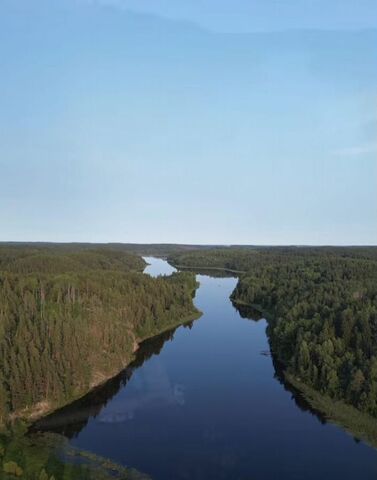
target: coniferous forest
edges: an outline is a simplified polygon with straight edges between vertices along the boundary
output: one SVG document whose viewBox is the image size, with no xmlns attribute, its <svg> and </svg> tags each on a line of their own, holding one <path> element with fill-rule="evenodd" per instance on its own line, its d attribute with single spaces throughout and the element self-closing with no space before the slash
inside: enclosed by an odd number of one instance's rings
<svg viewBox="0 0 377 480">
<path fill-rule="evenodd" d="M 377 0 L 0 0 L 0 480 L 377 480 L 377 89 Z"/>
<path fill-rule="evenodd" d="M 3 424 L 9 418 L 20 416 L 33 418 L 61 406 L 82 395 L 94 386 L 115 375 L 130 362 L 139 342 L 187 320 L 197 317 L 198 313 L 192 302 L 193 293 L 196 287 L 195 275 L 188 273 L 178 273 L 168 277 L 152 278 L 141 273 L 146 264 L 142 258 L 123 251 L 107 249 L 43 248 L 1 246 L 0 251 L 0 381 L 0 418 Z"/>
<path fill-rule="evenodd" d="M 377 418 L 377 247 L 330 247 L 234 248 L 188 252 L 173 255 L 169 258 L 173 264 L 194 268 L 222 268 L 239 272 L 239 282 L 231 297 L 235 304 L 255 306 L 269 317 L 268 331 L 272 352 L 284 367 L 287 377 L 313 388 L 321 394 L 351 405 Z"/>
<path fill-rule="evenodd" d="M 201 247 L 152 245 L 144 247 L 148 253 L 167 256 L 170 263 L 182 269 L 179 273 L 153 278 L 142 273 L 147 263 L 140 256 L 142 246 L 71 244 L 2 244 L 0 248 L 0 415 L 4 429 L 0 436 L 0 450 L 6 479 L 24 475 L 28 479 L 111 478 L 106 471 L 101 472 L 97 462 L 107 465 L 107 461 L 90 457 L 88 466 L 62 462 L 59 457 L 68 447 L 59 436 L 25 436 L 25 424 L 74 401 L 115 375 L 131 362 L 141 341 L 173 328 L 200 315 L 193 303 L 193 295 L 198 285 L 193 272 L 197 270 L 216 276 L 226 275 L 223 270 L 239 278 L 231 297 L 234 305 L 242 311 L 252 307 L 268 319 L 267 333 L 274 362 L 279 365 L 279 375 L 309 398 L 313 391 L 321 400 L 320 410 L 329 419 L 328 407 L 337 410 L 341 404 L 357 410 L 362 417 L 345 421 L 345 427 L 357 432 L 373 444 L 377 441 L 374 423 L 377 416 L 377 247 Z M 145 478 L 120 467 L 116 478 Z M 348 410 L 343 410 L 343 419 L 354 414 Z M 119 466 L 108 464 L 114 473 Z M 70 452 L 74 455 L 86 455 L 81 452 Z M 336 402 L 332 406 L 325 399 Z"/>
</svg>

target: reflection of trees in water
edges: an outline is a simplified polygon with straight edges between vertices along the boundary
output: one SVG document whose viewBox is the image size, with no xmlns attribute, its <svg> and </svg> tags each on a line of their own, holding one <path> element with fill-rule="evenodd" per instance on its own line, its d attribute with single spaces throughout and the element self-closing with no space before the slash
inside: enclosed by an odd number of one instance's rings
<svg viewBox="0 0 377 480">
<path fill-rule="evenodd" d="M 323 413 L 313 408 L 304 397 L 302 393 L 287 381 L 284 372 L 284 368 L 281 362 L 276 357 L 276 356 L 272 350 L 270 350 L 274 371 L 274 378 L 280 382 L 286 391 L 290 393 L 292 398 L 297 406 L 301 411 L 308 412 L 317 417 L 322 424 L 327 424 L 326 418 Z M 264 318 L 260 311 L 252 307 L 245 305 L 240 305 L 232 302 L 234 306 L 242 318 L 244 318 L 255 321 L 258 321 Z M 269 329 L 267 326 L 266 335 L 268 339 L 269 345 L 271 345 L 269 334 Z"/>
<path fill-rule="evenodd" d="M 272 352 L 272 360 L 275 371 L 274 377 L 282 384 L 285 390 L 291 393 L 291 396 L 297 406 L 300 410 L 305 412 L 309 412 L 317 417 L 319 421 L 323 424 L 327 424 L 326 418 L 323 413 L 313 408 L 304 397 L 302 393 L 296 388 L 287 381 L 284 374 L 284 370 L 282 364 L 277 360 L 275 355 Z"/>
<path fill-rule="evenodd" d="M 82 398 L 36 422 L 30 431 L 48 431 L 58 433 L 70 438 L 76 437 L 87 424 L 90 418 L 96 418 L 117 393 L 120 389 L 125 387 L 135 371 L 154 355 L 158 355 L 166 342 L 173 339 L 177 327 L 143 342 L 140 345 L 133 362 L 115 377 L 95 389 Z M 314 409 L 305 399 L 299 390 L 287 382 L 282 365 L 271 350 L 271 356 L 275 373 L 274 376 L 291 395 L 297 406 L 301 410 L 315 415 L 322 424 L 326 424 L 326 418 L 322 413 Z M 265 317 L 253 307 L 232 303 L 242 318 L 257 321 Z M 192 328 L 193 321 L 184 325 L 185 327 Z M 269 341 L 269 332 L 267 327 L 266 334 Z"/>
<path fill-rule="evenodd" d="M 225 270 L 218 268 L 209 269 L 205 269 L 186 267 L 181 266 L 180 268 L 179 266 L 179 271 L 187 271 L 195 273 L 197 275 L 207 276 L 213 278 L 236 278 L 235 273 L 230 270 Z"/>
<path fill-rule="evenodd" d="M 166 342 L 173 339 L 176 328 L 175 328 L 141 343 L 136 353 L 134 361 L 126 368 L 115 377 L 95 389 L 80 399 L 67 406 L 60 409 L 36 422 L 30 429 L 31 432 L 40 431 L 47 431 L 61 434 L 69 438 L 75 438 L 87 424 L 90 418 L 96 418 L 112 398 L 124 387 L 131 378 L 134 371 L 141 367 L 144 363 L 154 355 L 158 355 Z M 192 329 L 193 322 L 188 322 L 184 326 Z"/>
<path fill-rule="evenodd" d="M 258 321 L 264 318 L 260 311 L 250 306 L 246 305 L 241 305 L 236 303 L 232 301 L 232 304 L 234 307 L 238 312 L 242 318 L 245 318 L 251 320 Z"/>
</svg>

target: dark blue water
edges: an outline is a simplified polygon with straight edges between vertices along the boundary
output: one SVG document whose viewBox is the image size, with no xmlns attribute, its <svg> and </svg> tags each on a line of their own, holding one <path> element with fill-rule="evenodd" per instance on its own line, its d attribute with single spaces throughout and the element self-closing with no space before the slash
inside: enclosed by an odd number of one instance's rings
<svg viewBox="0 0 377 480">
<path fill-rule="evenodd" d="M 264 318 L 257 321 L 242 318 L 228 299 L 238 280 L 234 278 L 214 278 L 198 275 L 200 286 L 194 301 L 204 315 L 190 326 L 183 327 L 145 343 L 140 350 L 139 357 L 133 366 L 98 392 L 72 407 L 75 419 L 64 430 L 74 446 L 91 451 L 147 473 L 157 480 L 202 479 L 288 480 L 347 479 L 375 480 L 377 476 L 377 451 L 362 443 L 358 443 L 340 428 L 331 424 L 321 423 L 320 418 L 295 400 L 291 392 L 277 379 L 268 344 L 265 332 L 266 324 Z M 162 260 L 147 259 L 151 264 L 145 271 L 151 274 L 170 273 L 173 269 Z"/>
</svg>

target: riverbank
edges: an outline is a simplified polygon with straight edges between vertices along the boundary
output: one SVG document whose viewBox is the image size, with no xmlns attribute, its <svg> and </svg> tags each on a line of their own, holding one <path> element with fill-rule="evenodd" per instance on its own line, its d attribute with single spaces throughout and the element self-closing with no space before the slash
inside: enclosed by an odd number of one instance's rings
<svg viewBox="0 0 377 480">
<path fill-rule="evenodd" d="M 149 476 L 134 469 L 122 466 L 106 458 L 70 446 L 66 438 L 58 434 L 50 433 L 27 435 L 20 428 L 12 435 L 0 434 L 0 478 L 4 480 L 11 480 L 17 477 L 27 480 L 129 480 L 151 480 Z"/>
<path fill-rule="evenodd" d="M 229 298 L 237 283 L 237 279 L 225 273 L 221 277 L 201 272 L 197 278 L 200 284 L 194 299 L 195 306 L 203 312 L 202 320 L 143 342 L 132 365 L 115 378 L 83 399 L 50 416 L 37 425 L 34 431 L 59 433 L 67 437 L 71 446 L 107 458 L 126 467 L 131 466 L 150 475 L 156 480 L 171 478 L 194 478 L 199 470 L 203 478 L 290 478 L 299 478 L 331 480 L 334 472 L 346 480 L 353 480 L 362 471 L 364 480 L 374 479 L 376 452 L 363 442 L 356 442 L 343 430 L 332 425 L 295 390 L 288 383 L 274 357 L 264 354 L 270 350 L 266 332 L 267 322 L 257 314 L 245 307 L 243 312 L 234 308 Z M 171 269 L 153 258 L 148 273 L 156 276 Z M 224 457 L 234 460 L 224 465 Z"/>
<path fill-rule="evenodd" d="M 356 409 L 356 408 L 339 400 L 335 400 L 328 396 L 322 394 L 295 377 L 284 370 L 282 373 L 288 385 L 292 386 L 296 390 L 297 390 L 310 407 L 322 414 L 328 422 L 335 424 L 342 428 L 357 439 L 362 440 L 371 446 L 377 449 L 377 419 Z M 250 304 L 244 301 L 231 298 L 234 305 L 244 307 L 249 307 L 257 311 L 267 320 L 270 326 L 275 317 L 271 313 L 266 311 L 259 304 Z M 274 355 L 272 348 L 270 353 Z M 281 359 L 277 360 L 281 363 Z"/>
<path fill-rule="evenodd" d="M 339 426 L 355 437 L 364 441 L 375 448 L 377 448 L 377 419 L 367 414 L 360 411 L 351 405 L 322 394 L 287 372 L 283 363 L 283 375 L 287 383 L 300 392 L 301 396 L 308 404 L 312 408 L 317 411 L 326 418 L 326 420 Z M 267 321 L 271 331 L 269 335 L 272 335 L 273 323 L 275 318 L 273 314 L 265 310 L 261 305 L 254 303 L 249 303 L 236 297 L 237 287 L 230 297 L 234 306 L 250 308 L 260 313 Z M 175 267 L 187 270 L 200 270 L 231 271 L 220 267 L 212 267 L 175 265 Z M 240 278 L 246 272 L 241 270 L 230 270 Z M 276 355 L 271 348 L 271 353 L 276 356 Z M 271 342 L 269 338 L 270 348 Z M 281 363 L 281 359 L 277 360 Z"/>
<path fill-rule="evenodd" d="M 228 268 L 217 267 L 213 267 L 207 266 L 208 267 L 198 266 L 187 266 L 175 264 L 173 262 L 169 262 L 170 266 L 171 265 L 178 270 L 197 271 L 211 271 L 224 272 L 233 273 L 237 275 L 246 273 L 246 271 L 236 270 Z"/>
<path fill-rule="evenodd" d="M 7 479 L 13 478 L 12 474 L 8 475 L 5 471 L 21 473 L 24 479 L 44 478 L 44 472 L 49 475 L 45 478 L 73 480 L 79 479 L 104 480 L 116 479 L 123 480 L 150 480 L 150 477 L 134 469 L 122 466 L 108 459 L 83 450 L 71 447 L 66 438 L 58 434 L 27 432 L 32 423 L 94 392 L 111 379 L 119 375 L 121 371 L 126 369 L 137 357 L 137 353 L 144 341 L 150 340 L 172 329 L 192 323 L 202 315 L 201 311 L 194 307 L 194 311 L 190 314 L 164 325 L 161 329 L 150 335 L 138 338 L 134 345 L 133 353 L 127 360 L 121 370 L 114 370 L 112 375 L 97 375 L 97 381 L 91 383 L 90 388 L 84 391 L 67 402 L 61 404 L 45 402 L 17 415 L 13 413 L 13 422 L 0 432 L 0 477 Z"/>
<path fill-rule="evenodd" d="M 135 339 L 133 351 L 131 356 L 125 359 L 123 366 L 114 370 L 110 373 L 104 374 L 96 371 L 95 378 L 90 384 L 90 388 L 82 391 L 76 395 L 71 397 L 69 400 L 63 403 L 55 403 L 45 400 L 27 409 L 17 412 L 13 412 L 9 417 L 11 423 L 20 420 L 29 424 L 33 423 L 57 410 L 66 406 L 84 397 L 89 393 L 105 384 L 108 381 L 117 376 L 120 372 L 128 367 L 135 359 L 135 357 L 140 346 L 144 341 L 151 339 L 170 330 L 199 319 L 202 315 L 201 311 L 195 308 L 195 311 L 188 315 L 168 324 L 164 324 L 164 327 L 154 332 L 150 335 Z"/>
<path fill-rule="evenodd" d="M 0 424 L 12 423 L 18 420 L 32 422 L 82 397 L 115 376 L 132 362 L 140 343 L 184 323 L 197 319 L 201 314 L 192 302 L 198 285 L 193 274 L 179 273 L 158 277 L 133 271 L 135 265 L 145 268 L 147 264 L 144 259 L 106 250 L 105 252 L 80 252 L 69 257 L 71 263 L 67 262 L 63 254 L 55 253 L 49 261 L 27 252 L 16 252 L 22 257 L 23 267 L 36 268 L 34 273 L 1 272 L 0 292 L 6 314 L 3 320 L 4 330 L 0 336 L 0 345 L 3 367 L 0 377 Z M 73 273 L 61 273 L 69 267 Z"/>
<path fill-rule="evenodd" d="M 321 394 L 298 379 L 287 373 L 284 374 L 286 381 L 299 391 L 303 397 L 313 409 L 317 410 L 325 416 L 326 420 L 341 427 L 358 440 L 362 440 L 371 446 L 377 449 L 377 419 L 361 412 L 352 406 L 340 401 L 336 401 L 329 397 Z"/>
</svg>

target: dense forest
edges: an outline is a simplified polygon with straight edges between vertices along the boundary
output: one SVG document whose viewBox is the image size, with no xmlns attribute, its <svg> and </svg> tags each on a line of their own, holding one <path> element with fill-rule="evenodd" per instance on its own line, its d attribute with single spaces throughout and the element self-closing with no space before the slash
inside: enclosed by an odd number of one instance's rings
<svg viewBox="0 0 377 480">
<path fill-rule="evenodd" d="M 192 301 L 193 293 L 196 287 L 195 276 L 189 273 L 178 273 L 168 277 L 152 278 L 139 272 L 144 268 L 145 263 L 141 258 L 119 250 L 103 249 L 42 248 L 11 246 L 1 246 L 0 254 L 0 419 L 3 423 L 11 415 L 38 415 L 65 404 L 87 392 L 93 386 L 116 374 L 129 363 L 139 342 L 198 315 Z"/>
<path fill-rule="evenodd" d="M 135 349 L 142 340 L 168 330 L 199 315 L 192 302 L 193 292 L 197 286 L 194 275 L 189 272 L 176 273 L 169 277 L 152 278 L 141 273 L 146 265 L 135 246 L 75 244 L 1 244 L 0 250 L 0 419 L 3 424 L 10 418 L 39 416 L 68 404 L 119 372 L 132 361 Z M 149 246 L 147 253 L 168 257 L 170 263 L 193 270 L 198 269 L 220 274 L 220 268 L 237 273 L 239 282 L 231 297 L 245 315 L 250 305 L 268 317 L 268 334 L 274 359 L 282 367 L 285 378 L 294 380 L 318 393 L 321 397 L 343 402 L 377 418 L 377 247 L 322 248 L 294 247 L 201 247 L 191 251 L 188 246 Z M 27 478 L 57 479 L 93 478 L 93 469 L 64 463 L 59 460 L 53 448 L 44 443 L 44 436 L 39 439 L 5 434 L 0 434 L 0 460 L 5 478 L 12 478 L 20 472 Z M 138 478 L 136 473 L 122 471 L 119 478 Z M 97 478 L 108 479 L 107 472 Z"/>
<path fill-rule="evenodd" d="M 87 424 L 90 419 L 98 416 L 102 410 L 120 390 L 123 387 L 129 382 L 134 372 L 138 369 L 148 360 L 154 355 L 158 355 L 161 351 L 165 343 L 173 340 L 176 331 L 178 327 L 174 327 L 173 329 L 167 330 L 160 334 L 146 340 L 141 343 L 133 361 L 117 375 L 98 387 L 92 390 L 86 395 L 64 407 L 55 411 L 48 415 L 36 421 L 28 431 L 33 433 L 50 432 L 59 434 L 71 439 L 78 435 Z M 192 328 L 193 321 L 183 324 L 183 328 Z"/>
<path fill-rule="evenodd" d="M 168 244 L 144 244 L 122 243 L 61 243 L 39 242 L 0 242 L 0 252 L 11 251 L 13 255 L 19 255 L 23 256 L 27 253 L 55 254 L 87 252 L 94 251 L 105 251 L 120 252 L 124 254 L 133 254 L 134 256 L 144 256 L 165 257 L 169 255 L 195 251 L 222 248 L 218 246 L 200 245 Z"/>
<path fill-rule="evenodd" d="M 145 261 L 140 257 L 125 252 L 113 250 L 90 249 L 80 251 L 61 249 L 57 248 L 53 249 L 27 248 L 6 248 L 0 246 L 0 272 L 5 273 L 27 274 L 34 273 L 60 274 L 98 270 L 135 271 L 142 271 L 146 265 Z"/>
<path fill-rule="evenodd" d="M 200 251 L 172 255 L 170 259 L 173 264 L 191 267 L 222 268 L 242 271 L 238 284 L 232 295 L 232 300 L 240 305 L 247 304 L 258 308 L 268 314 L 269 322 L 268 332 L 273 353 L 283 364 L 287 374 L 297 379 L 321 393 L 354 406 L 361 411 L 377 417 L 377 248 L 369 247 L 326 247 L 318 248 L 292 247 L 280 248 L 230 248 L 204 252 Z"/>
</svg>

